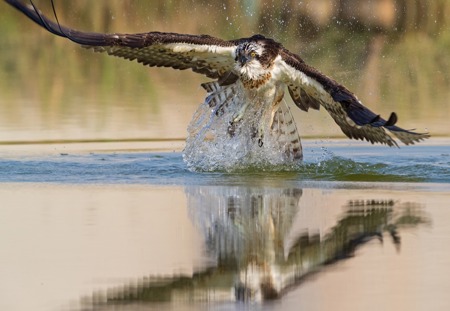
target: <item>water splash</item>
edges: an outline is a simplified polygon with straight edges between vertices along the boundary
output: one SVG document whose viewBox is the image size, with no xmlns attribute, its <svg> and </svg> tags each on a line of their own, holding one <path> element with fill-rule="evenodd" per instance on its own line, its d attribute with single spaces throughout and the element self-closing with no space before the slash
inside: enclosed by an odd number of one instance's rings
<svg viewBox="0 0 450 311">
<path fill-rule="evenodd" d="M 279 165 L 271 165 L 235 166 L 233 172 L 219 171 L 198 173 L 188 169 L 183 161 L 182 153 L 156 153 L 140 152 L 128 153 L 124 152 L 114 153 L 73 153 L 50 155 L 23 155 L 9 156 L 3 155 L 0 159 L 0 182 L 68 183 L 81 184 L 160 184 L 169 185 L 256 184 L 267 182 L 287 184 L 308 181 L 327 181 L 365 182 L 450 183 L 450 159 L 448 146 L 433 146 L 421 145 L 409 148 L 393 149 L 362 144 L 355 146 L 337 146 L 329 145 L 325 148 L 320 145 L 307 143 L 305 145 L 305 159 L 303 163 Z"/>
<path fill-rule="evenodd" d="M 243 114 L 242 121 L 232 123 L 237 112 L 241 109 L 243 100 L 236 93 L 235 98 L 214 107 L 210 107 L 210 101 L 206 100 L 198 109 L 194 115 L 188 128 L 188 136 L 183 154 L 183 158 L 190 170 L 203 172 L 214 171 L 232 172 L 251 169 L 270 170 L 296 170 L 300 164 L 299 159 L 294 159 L 292 155 L 286 151 L 289 147 L 277 137 L 271 129 L 272 108 L 258 105 L 249 105 Z M 262 132 L 262 146 L 260 140 Z"/>
</svg>

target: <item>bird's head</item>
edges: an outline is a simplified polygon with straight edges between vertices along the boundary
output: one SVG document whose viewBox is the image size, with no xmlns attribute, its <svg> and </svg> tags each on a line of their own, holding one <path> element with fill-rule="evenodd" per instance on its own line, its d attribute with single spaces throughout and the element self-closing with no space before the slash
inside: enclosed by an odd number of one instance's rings
<svg viewBox="0 0 450 311">
<path fill-rule="evenodd" d="M 264 46 L 260 44 L 257 42 L 246 42 L 239 45 L 238 46 L 236 50 L 236 56 L 235 61 L 242 67 L 246 66 L 250 66 L 255 63 L 259 63 L 259 61 L 264 51 Z"/>
<path fill-rule="evenodd" d="M 260 35 L 256 35 L 247 39 L 242 39 L 242 42 L 236 47 L 235 58 L 236 63 L 235 68 L 240 75 L 250 80 L 256 80 L 267 75 L 271 68 L 274 60 L 278 53 L 280 45 L 276 42 L 270 39 L 267 39 Z"/>
</svg>

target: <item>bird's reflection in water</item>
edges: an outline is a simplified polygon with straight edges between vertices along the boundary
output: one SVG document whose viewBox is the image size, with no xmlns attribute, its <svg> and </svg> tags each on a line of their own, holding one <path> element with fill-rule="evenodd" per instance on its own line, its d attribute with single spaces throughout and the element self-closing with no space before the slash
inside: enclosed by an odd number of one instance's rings
<svg viewBox="0 0 450 311">
<path fill-rule="evenodd" d="M 235 299 L 242 300 L 268 298 L 275 298 L 281 289 L 279 263 L 284 261 L 284 241 L 292 226 L 293 221 L 299 209 L 299 204 L 302 194 L 302 189 L 235 187 L 215 187 L 201 188 L 195 187 L 186 189 L 188 203 L 192 217 L 204 235 L 208 254 L 217 260 L 217 267 L 221 270 L 228 270 L 233 276 L 233 286 L 235 290 Z"/>
<path fill-rule="evenodd" d="M 427 222 L 420 205 L 413 203 L 404 203 L 388 199 L 384 200 L 348 200 L 344 206 L 332 206 L 335 212 L 337 208 L 341 214 L 328 229 L 310 227 L 296 234 L 293 225 L 302 209 L 317 209 L 321 206 L 308 206 L 302 203 L 303 190 L 298 188 L 285 188 L 233 186 L 192 186 L 185 189 L 190 217 L 204 237 L 207 256 L 212 259 L 213 264 L 190 276 L 160 277 L 144 277 L 135 284 L 111 290 L 107 294 L 99 295 L 95 294 L 93 300 L 103 304 L 112 304 L 126 302 L 203 301 L 253 301 L 277 299 L 290 289 L 301 284 L 306 278 L 339 261 L 354 256 L 356 248 L 373 239 L 382 241 L 386 238 L 400 250 L 401 240 L 401 229 L 405 226 L 414 227 Z"/>
</svg>

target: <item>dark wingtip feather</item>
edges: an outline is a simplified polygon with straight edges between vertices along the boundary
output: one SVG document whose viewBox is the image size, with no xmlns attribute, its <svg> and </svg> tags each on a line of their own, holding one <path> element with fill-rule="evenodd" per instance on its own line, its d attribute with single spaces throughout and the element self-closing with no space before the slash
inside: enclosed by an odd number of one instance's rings
<svg viewBox="0 0 450 311">
<path fill-rule="evenodd" d="M 112 45 L 118 39 L 118 35 L 112 35 L 96 33 L 84 32 L 79 31 L 60 25 L 56 13 L 54 5 L 52 0 L 52 8 L 57 22 L 55 23 L 45 16 L 35 5 L 31 0 L 29 5 L 17 0 L 3 0 L 24 14 L 37 24 L 51 33 L 68 39 L 81 45 L 94 46 L 101 46 Z"/>
<path fill-rule="evenodd" d="M 385 126 L 392 126 L 396 124 L 398 120 L 398 118 L 395 112 L 392 112 L 388 120 L 386 121 Z"/>
</svg>

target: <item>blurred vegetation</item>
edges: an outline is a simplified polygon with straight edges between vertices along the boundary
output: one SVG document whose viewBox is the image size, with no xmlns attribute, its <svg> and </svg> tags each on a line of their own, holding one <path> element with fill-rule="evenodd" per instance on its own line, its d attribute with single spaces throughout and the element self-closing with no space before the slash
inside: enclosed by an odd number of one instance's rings
<svg viewBox="0 0 450 311">
<path fill-rule="evenodd" d="M 450 2 L 446 0 L 385 0 L 363 1 L 352 0 L 258 1 L 254 0 L 198 1 L 146 1 L 142 0 L 74 1 L 57 1 L 55 3 L 60 22 L 76 29 L 101 32 L 142 32 L 158 30 L 199 34 L 205 33 L 228 39 L 259 33 L 272 37 L 313 65 L 354 91 L 365 104 L 383 115 L 396 110 L 400 116 L 400 125 L 416 127 L 421 130 L 427 128 L 434 135 L 450 135 L 450 126 L 447 120 L 450 116 L 450 26 L 446 16 L 450 16 Z M 205 95 L 198 85 L 207 79 L 190 73 L 182 73 L 167 69 L 146 69 L 119 59 L 94 54 L 40 29 L 5 3 L 0 2 L 0 30 L 0 128 L 5 134 L 17 131 L 42 131 L 43 135 L 85 138 L 101 136 L 105 138 L 118 137 L 183 137 L 191 115 Z M 309 135 L 336 135 L 335 127 L 319 129 L 301 125 L 301 131 Z M 53 15 L 49 0 L 35 0 L 36 5 L 49 16 Z M 325 115 L 310 114 L 307 118 L 320 122 Z M 9 139 L 2 134 L 0 141 Z"/>
</svg>

